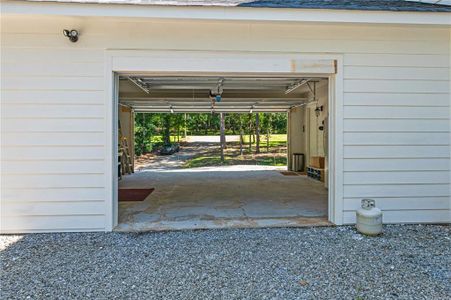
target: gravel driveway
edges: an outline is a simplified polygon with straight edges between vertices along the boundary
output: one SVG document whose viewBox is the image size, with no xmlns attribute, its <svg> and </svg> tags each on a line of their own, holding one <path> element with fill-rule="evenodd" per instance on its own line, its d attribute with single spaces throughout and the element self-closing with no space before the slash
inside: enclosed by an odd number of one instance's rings
<svg viewBox="0 0 451 300">
<path fill-rule="evenodd" d="M 378 299 L 449 299 L 451 294 L 451 252 L 450 248 L 451 230 L 449 226 L 415 225 L 384 226 L 385 234 L 377 238 L 363 237 L 356 233 L 352 227 L 340 227 L 272 229 L 241 229 L 148 233 L 144 234 L 92 233 L 42 234 L 19 236 L 0 236 L 2 268 L 0 298 L 5 299 L 101 299 L 122 298 L 145 299 Z"/>
</svg>

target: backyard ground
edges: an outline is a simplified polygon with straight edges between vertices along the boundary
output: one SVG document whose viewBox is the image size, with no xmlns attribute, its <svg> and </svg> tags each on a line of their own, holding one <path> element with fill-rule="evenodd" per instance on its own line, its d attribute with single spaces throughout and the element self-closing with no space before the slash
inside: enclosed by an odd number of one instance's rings
<svg viewBox="0 0 451 300">
<path fill-rule="evenodd" d="M 449 226 L 425 225 L 384 225 L 384 235 L 377 237 L 367 237 L 357 234 L 353 227 L 327 227 L 271 229 L 239 229 L 169 232 L 137 234 L 109 233 L 67 233 L 15 235 L 0 236 L 0 257 L 2 265 L 0 280 L 0 298 L 7 299 L 288 299 L 449 299 L 451 292 L 451 232 Z"/>
<path fill-rule="evenodd" d="M 249 136 L 244 137 L 243 155 L 240 155 L 240 149 L 239 136 L 227 136 L 227 147 L 224 152 L 225 156 L 225 161 L 221 163 L 220 154 L 219 136 L 205 136 L 189 137 L 185 140 L 181 140 L 181 151 L 169 156 L 165 156 L 157 155 L 155 152 L 149 153 L 136 157 L 135 166 L 137 170 L 144 169 L 161 165 L 172 166 L 179 168 L 192 168 L 223 165 L 255 165 L 278 166 L 286 166 L 287 162 L 287 148 L 286 144 L 287 140 L 285 134 L 275 134 L 270 137 L 269 144 L 264 137 L 261 138 L 260 151 L 259 155 L 255 153 L 256 145 L 254 141 L 249 148 Z"/>
</svg>

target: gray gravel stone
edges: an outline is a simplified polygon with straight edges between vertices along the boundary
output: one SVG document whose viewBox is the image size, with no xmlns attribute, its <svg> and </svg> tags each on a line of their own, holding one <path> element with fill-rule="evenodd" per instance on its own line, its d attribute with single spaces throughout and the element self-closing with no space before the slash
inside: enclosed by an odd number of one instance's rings
<svg viewBox="0 0 451 300">
<path fill-rule="evenodd" d="M 359 235 L 353 227 L 335 227 L 264 229 L 237 229 L 130 234 L 116 233 L 80 233 L 34 234 L 19 236 L 4 235 L 0 237 L 1 281 L 0 298 L 5 299 L 125 299 L 375 299 L 450 299 L 451 291 L 451 231 L 449 226 L 419 225 L 384 225 L 384 234 L 379 237 L 367 237 Z"/>
</svg>

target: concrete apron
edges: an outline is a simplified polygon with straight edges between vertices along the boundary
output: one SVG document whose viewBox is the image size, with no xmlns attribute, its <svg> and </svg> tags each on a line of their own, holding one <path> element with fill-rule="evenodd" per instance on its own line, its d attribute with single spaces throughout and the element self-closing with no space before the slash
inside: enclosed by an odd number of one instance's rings
<svg viewBox="0 0 451 300">
<path fill-rule="evenodd" d="M 284 176 L 275 167 L 253 166 L 233 166 L 227 167 L 147 171 L 139 172 L 125 177 L 120 183 L 120 188 L 156 188 L 143 202 L 119 202 L 119 224 L 115 231 L 132 232 L 227 228 L 301 227 L 308 226 L 328 226 L 333 225 L 327 221 L 327 192 L 322 183 L 303 176 Z"/>
</svg>

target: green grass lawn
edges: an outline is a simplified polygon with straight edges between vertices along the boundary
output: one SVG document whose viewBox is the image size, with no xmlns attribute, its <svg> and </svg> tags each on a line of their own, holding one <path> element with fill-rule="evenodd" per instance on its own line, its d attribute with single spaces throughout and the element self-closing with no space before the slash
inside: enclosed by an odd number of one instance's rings
<svg viewBox="0 0 451 300">
<path fill-rule="evenodd" d="M 285 134 L 271 134 L 269 143 L 270 147 L 272 146 L 276 146 L 285 144 L 287 141 L 287 135 Z M 159 135 L 156 135 L 151 137 L 151 142 L 154 143 L 162 143 L 163 141 L 163 136 Z M 260 145 L 266 147 L 266 135 L 261 134 L 260 139 Z M 170 136 L 170 141 L 173 142 L 177 142 L 179 138 L 175 135 L 171 135 L 173 136 Z M 245 135 L 243 136 L 244 142 L 247 146 L 249 143 L 249 135 Z M 184 137 L 180 136 L 180 141 L 182 141 Z M 256 144 L 255 140 L 252 144 L 252 145 L 256 146 Z"/>
<path fill-rule="evenodd" d="M 269 151 L 267 151 L 266 136 L 261 136 L 260 147 L 260 153 L 255 155 L 255 141 L 252 145 L 252 151 L 249 150 L 249 137 L 245 137 L 245 143 L 243 146 L 243 155 L 240 155 L 238 142 L 233 142 L 227 143 L 227 149 L 225 149 L 224 162 L 221 162 L 220 155 L 220 148 L 218 147 L 206 155 L 200 155 L 196 156 L 191 159 L 186 161 L 184 165 L 185 168 L 192 168 L 209 166 L 232 165 L 256 165 L 279 166 L 287 166 L 286 141 L 286 135 L 282 134 L 271 135 L 269 143 Z"/>
<path fill-rule="evenodd" d="M 152 136 L 151 139 L 152 144 L 162 144 L 163 142 L 163 136 L 162 136 L 156 135 L 158 136 Z M 170 141 L 174 143 L 174 142 L 178 142 L 178 140 L 177 136 L 170 136 Z M 182 137 L 180 137 L 180 141 L 182 141 Z"/>
<path fill-rule="evenodd" d="M 220 155 L 206 156 L 202 156 L 196 157 L 185 162 L 183 166 L 185 168 L 193 168 L 210 166 L 233 165 L 254 165 L 277 166 L 287 166 L 287 159 L 286 154 L 270 157 L 259 157 L 251 158 L 247 155 L 239 156 L 230 156 L 226 155 L 223 162 L 221 162 Z"/>
</svg>

